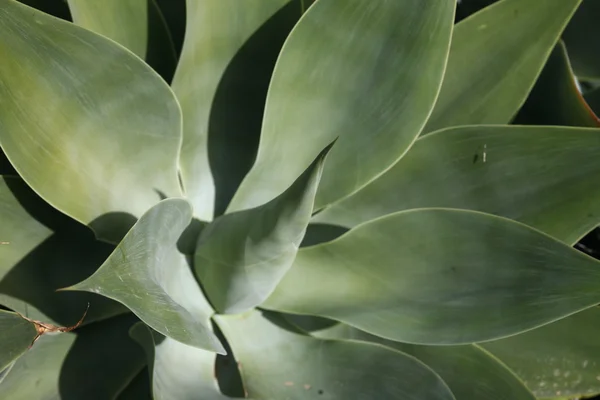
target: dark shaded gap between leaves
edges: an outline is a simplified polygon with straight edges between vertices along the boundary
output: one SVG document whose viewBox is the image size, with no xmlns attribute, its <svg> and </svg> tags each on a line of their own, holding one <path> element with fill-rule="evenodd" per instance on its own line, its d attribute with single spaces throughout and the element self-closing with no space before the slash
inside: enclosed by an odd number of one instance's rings
<svg viewBox="0 0 600 400">
<path fill-rule="evenodd" d="M 172 36 L 168 24 L 164 15 L 156 0 L 147 0 L 147 23 L 148 33 L 146 51 L 146 61 L 167 83 L 171 83 L 178 63 L 179 55 L 176 51 Z M 183 21 L 185 21 L 185 8 L 183 11 Z M 174 0 L 173 4 L 178 3 Z"/>
<path fill-rule="evenodd" d="M 155 0 L 158 7 L 165 21 L 170 34 L 170 38 L 174 47 L 176 64 L 180 57 L 184 41 L 186 28 L 186 4 L 185 0 Z"/>
<path fill-rule="evenodd" d="M 149 369 L 146 365 L 133 379 L 125 389 L 119 393 L 115 400 L 152 400 L 152 384 L 150 380 Z"/>
<path fill-rule="evenodd" d="M 211 321 L 213 330 L 218 338 L 226 349 L 227 355 L 217 355 L 215 363 L 215 375 L 221 393 L 229 397 L 236 398 L 245 398 L 245 391 L 237 361 L 229 344 L 219 327 L 214 321 Z"/>
<path fill-rule="evenodd" d="M 72 22 L 72 18 L 68 4 L 66 0 L 19 0 L 19 2 L 34 8 L 43 12 L 54 16 L 58 18 Z"/>
<path fill-rule="evenodd" d="M 330 224 L 325 224 L 317 223 L 315 224 L 309 224 L 307 230 L 300 247 L 306 247 L 315 245 L 334 240 L 346 233 L 350 229 L 343 227 L 339 226 Z"/>
<path fill-rule="evenodd" d="M 253 34 L 238 51 L 227 67 L 218 85 L 211 107 L 208 130 L 208 142 L 209 162 L 216 188 L 215 203 L 215 217 L 223 214 L 242 180 L 254 163 L 258 147 L 267 92 L 277 57 L 285 40 L 299 18 L 301 9 L 298 0 L 294 0 L 280 9 Z"/>
</svg>

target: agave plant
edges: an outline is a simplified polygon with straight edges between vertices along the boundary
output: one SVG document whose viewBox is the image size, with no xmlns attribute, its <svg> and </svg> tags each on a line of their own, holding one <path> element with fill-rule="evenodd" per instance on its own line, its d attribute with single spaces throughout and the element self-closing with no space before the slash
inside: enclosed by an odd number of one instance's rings
<svg viewBox="0 0 600 400">
<path fill-rule="evenodd" d="M 600 172 L 600 123 L 593 111 L 598 67 L 581 44 L 581 27 L 589 27 L 580 0 L 500 0 L 466 17 L 457 18 L 455 0 L 195 0 L 181 1 L 114 0 L 0 1 L 0 143 L 3 153 L 0 212 L 0 398 L 6 399 L 358 399 L 438 400 L 572 398 L 600 393 L 600 348 L 593 335 L 600 325 L 600 266 L 597 260 L 572 247 L 600 222 L 600 190 L 593 177 Z M 575 76 L 589 89 L 584 99 Z"/>
</svg>

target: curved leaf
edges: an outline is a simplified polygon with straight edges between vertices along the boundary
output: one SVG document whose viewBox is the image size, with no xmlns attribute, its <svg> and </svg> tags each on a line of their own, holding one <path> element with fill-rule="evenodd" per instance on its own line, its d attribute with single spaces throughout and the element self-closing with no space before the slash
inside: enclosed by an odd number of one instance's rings
<svg viewBox="0 0 600 400">
<path fill-rule="evenodd" d="M 359 189 L 394 163 L 408 148 L 419 133 L 431 111 L 439 90 L 447 58 L 455 2 L 451 0 L 359 1 L 332 0 L 315 2 L 302 17 L 288 38 L 278 59 L 269 90 L 257 160 L 234 197 L 229 211 L 255 207 L 271 200 L 284 191 L 329 143 L 339 137 L 328 158 L 316 201 L 316 208 L 322 207 Z"/>
<path fill-rule="evenodd" d="M 100 1 L 78 0 L 67 0 L 74 23 L 99 34 L 107 37 L 121 44 L 143 59 L 145 58 L 148 39 L 148 0 L 106 0 Z"/>
<path fill-rule="evenodd" d="M 504 362 L 519 375 L 536 396 L 542 398 L 561 397 L 578 397 L 589 396 L 600 393 L 600 345 L 595 338 L 600 322 L 600 309 L 595 307 L 553 323 L 513 337 L 486 343 L 481 345 Z"/>
<path fill-rule="evenodd" d="M 229 398 L 220 393 L 214 374 L 216 354 L 192 347 L 162 336 L 152 331 L 146 325 L 138 324 L 132 328 L 130 335 L 144 348 L 148 361 L 153 390 L 153 398 L 157 400 L 179 400 L 192 399 L 201 396 L 203 400 L 223 400 Z"/>
<path fill-rule="evenodd" d="M 501 0 L 457 24 L 453 34 L 448 65 L 439 97 L 432 114 L 423 131 L 425 133 L 452 126 L 472 124 L 499 124 L 508 123 L 524 102 L 559 37 L 581 0 Z"/>
<path fill-rule="evenodd" d="M 10 372 L 0 384 L 0 398 L 7 399 L 47 400 L 52 399 L 112 399 L 125 388 L 143 367 L 144 363 L 143 353 L 128 336 L 128 330 L 135 319 L 129 314 L 78 329 L 77 334 L 69 333 L 42 336 L 29 351 L 16 361 Z"/>
<path fill-rule="evenodd" d="M 581 177 L 599 175 L 600 130 L 578 128 L 503 126 L 472 126 L 448 129 L 419 139 L 408 154 L 391 169 L 375 181 L 351 197 L 323 211 L 314 218 L 314 222 L 330 223 L 350 227 L 396 211 L 428 207 L 443 207 L 478 210 L 517 220 L 541 230 L 571 245 L 600 222 L 600 190 L 593 180 Z"/>
<path fill-rule="evenodd" d="M 302 249 L 298 253 L 295 263 L 263 307 L 285 312 L 323 316 L 343 322 L 387 339 L 418 344 L 459 344 L 490 340 L 519 333 L 553 321 L 592 306 L 600 301 L 600 269 L 597 261 L 538 231 L 513 221 L 478 212 L 443 209 L 421 209 L 393 214 L 359 226 L 335 241 Z"/>
<path fill-rule="evenodd" d="M 485 399 L 490 400 L 535 400 L 534 396 L 510 370 L 487 352 L 474 345 L 452 346 L 424 346 L 407 344 L 386 340 L 343 324 L 338 324 L 332 327 L 312 333 L 320 338 L 361 340 L 380 344 L 412 355 L 434 370 L 444 381 L 452 391 L 457 400 Z"/>
<path fill-rule="evenodd" d="M 165 335 L 188 345 L 222 353 L 224 349 L 207 324 L 211 311 L 206 306 L 200 290 L 187 264 L 184 256 L 177 250 L 176 243 L 182 233 L 191 221 L 192 211 L 188 202 L 181 199 L 168 199 L 160 202 L 141 217 L 106 261 L 91 277 L 67 289 L 88 291 L 102 295 L 122 303 L 135 313 L 138 317 L 152 328 Z"/>
<path fill-rule="evenodd" d="M 326 154 L 324 151 L 313 163 L 284 193 L 267 204 L 251 209 L 222 216 L 205 229 L 199 239 L 194 261 L 195 270 L 210 300 L 217 311 L 228 313 L 240 313 L 259 305 L 272 293 L 276 286 L 291 266 L 301 243 L 312 214 L 314 199 L 322 172 Z"/>
<path fill-rule="evenodd" d="M 275 12 L 286 4 L 290 0 L 248 0 L 241 2 L 234 0 L 224 0 L 209 2 L 188 0 L 185 40 L 180 61 L 173 82 L 173 88 L 181 104 L 184 118 L 183 144 L 180 158 L 181 174 L 186 194 L 194 206 L 194 216 L 204 220 L 212 220 L 215 197 L 215 189 L 208 158 L 208 135 L 212 106 L 228 65 L 249 39 Z M 238 115 L 229 115 L 224 118 L 243 118 Z M 243 82 L 238 82 L 236 86 L 241 86 Z"/>
<path fill-rule="evenodd" d="M 181 116 L 175 97 L 166 84 L 143 62 L 126 50 L 103 37 L 69 23 L 47 15 L 13 1 L 1 1 L 0 6 L 0 51 L 4 56 L 0 68 L 0 145 L 15 168 L 27 183 L 49 203 L 80 222 L 90 225 L 101 238 L 121 239 L 125 222 L 116 212 L 139 216 L 164 196 L 180 195 L 176 167 L 181 137 Z"/>
<path fill-rule="evenodd" d="M 543 70 L 523 106 L 511 124 L 548 125 L 595 127 L 600 126 L 600 120 L 587 103 L 581 93 L 572 70 L 564 42 L 559 41 L 549 58 Z"/>
<path fill-rule="evenodd" d="M 600 58 L 598 54 L 600 47 L 596 40 L 590 40 L 600 34 L 598 23 L 598 15 L 600 15 L 600 3 L 594 0 L 584 0 L 565 30 L 563 37 L 565 41 L 570 54 L 574 70 L 579 78 L 586 79 L 596 80 L 600 79 Z"/>
<path fill-rule="evenodd" d="M 216 321 L 230 344 L 238 362 L 248 396 L 257 399 L 350 399 L 361 400 L 384 399 L 422 400 L 435 399 L 450 400 L 454 398 L 444 382 L 431 370 L 411 356 L 374 344 L 347 341 L 321 340 L 296 332 L 280 318 L 253 311 L 243 316 L 217 316 Z"/>
<path fill-rule="evenodd" d="M 0 310 L 0 371 L 4 370 L 14 361 L 24 354 L 32 343 L 37 334 L 37 332 L 34 324 L 26 320 L 14 312 Z"/>
</svg>

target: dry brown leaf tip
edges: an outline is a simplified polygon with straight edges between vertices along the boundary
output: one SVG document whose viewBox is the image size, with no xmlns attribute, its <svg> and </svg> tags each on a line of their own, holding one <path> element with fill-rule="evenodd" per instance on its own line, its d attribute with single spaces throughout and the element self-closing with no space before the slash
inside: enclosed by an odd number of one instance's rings
<svg viewBox="0 0 600 400">
<path fill-rule="evenodd" d="M 36 320 L 31 319 L 19 313 L 17 313 L 20 317 L 30 322 L 35 326 L 37 333 L 29 347 L 30 349 L 36 341 L 43 335 L 47 333 L 64 332 L 70 332 L 78 328 L 83 322 L 86 316 L 89 309 L 90 304 L 88 303 L 85 311 L 83 315 L 77 323 L 71 326 L 64 327 L 60 327 L 55 325 Z"/>
</svg>

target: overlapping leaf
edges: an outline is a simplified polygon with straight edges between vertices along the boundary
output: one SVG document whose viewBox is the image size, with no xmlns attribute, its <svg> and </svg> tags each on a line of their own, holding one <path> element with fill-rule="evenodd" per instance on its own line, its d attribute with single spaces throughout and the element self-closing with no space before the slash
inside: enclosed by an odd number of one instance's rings
<svg viewBox="0 0 600 400">
<path fill-rule="evenodd" d="M 231 115 L 218 108 L 216 94 L 223 95 L 221 91 L 230 92 L 226 99 L 230 100 L 239 96 L 238 90 L 245 90 L 249 95 L 252 91 L 244 80 L 260 85 L 256 76 L 247 71 L 262 65 L 262 57 L 259 51 L 255 52 L 254 62 L 248 62 L 244 64 L 246 76 L 231 76 L 226 72 L 234 58 L 269 19 L 290 0 L 250 0 L 241 2 L 234 0 L 224 0 L 208 2 L 192 0 L 187 0 L 187 13 L 186 38 L 177 71 L 173 83 L 173 88 L 181 104 L 184 118 L 184 132 L 180 162 L 182 179 L 187 196 L 193 204 L 195 216 L 204 220 L 212 220 L 215 198 L 215 188 L 209 164 L 208 146 L 209 130 L 215 129 L 214 124 L 222 124 L 227 120 L 245 120 L 247 116 L 242 109 L 239 115 Z M 243 131 L 249 127 L 236 127 L 238 137 L 243 141 L 248 132 Z M 229 163 L 233 164 L 240 161 L 230 156 Z M 217 122 L 211 113 L 220 113 Z M 267 43 L 255 43 L 254 46 L 266 46 Z M 222 135 L 229 132 L 217 132 Z M 248 157 L 245 153 L 242 158 Z"/>
<path fill-rule="evenodd" d="M 590 40 L 600 33 L 597 21 L 597 17 L 600 13 L 600 3 L 594 0 L 584 0 L 582 4 L 573 17 L 572 21 L 566 28 L 563 36 L 572 59 L 573 66 L 578 77 L 583 79 L 600 80 L 600 57 L 597 55 L 600 48 L 597 40 Z"/>
<path fill-rule="evenodd" d="M 275 69 L 268 94 L 260 145 L 255 165 L 243 181 L 230 206 L 230 211 L 255 207 L 271 200 L 280 194 L 303 172 L 322 149 L 339 137 L 328 158 L 316 201 L 316 209 L 353 193 L 388 168 L 407 150 L 421 130 L 437 97 L 447 59 L 455 2 L 451 0 L 359 1 L 333 0 L 315 2 L 297 24 L 285 43 Z"/>
<path fill-rule="evenodd" d="M 484 343 L 483 347 L 492 353 L 508 365 L 514 372 L 518 374 L 528 387 L 540 398 L 589 396 L 600 393 L 600 345 L 594 338 L 600 324 L 600 310 L 595 307 L 545 326 L 513 337 L 491 342 Z"/>
<path fill-rule="evenodd" d="M 97 293 L 120 302 L 133 311 L 141 320 L 160 333 L 188 345 L 223 353 L 224 349 L 207 324 L 209 314 L 200 290 L 183 255 L 178 250 L 176 244 L 182 233 L 191 221 L 192 211 L 188 202 L 181 199 L 168 199 L 162 201 L 145 213 L 129 232 L 102 266 L 89 278 L 69 288 Z"/>
<path fill-rule="evenodd" d="M 423 130 L 425 134 L 446 127 L 471 124 L 500 124 L 509 122 L 527 97 L 556 42 L 581 0 L 501 0 L 457 24 L 454 30 L 448 63 L 441 91 L 432 114 Z"/>
<path fill-rule="evenodd" d="M 94 398 L 103 399 L 114 398 L 134 378 L 144 365 L 143 353 L 128 336 L 128 330 L 134 320 L 130 314 L 98 323 L 91 326 L 79 329 L 77 334 L 69 333 L 42 336 L 31 349 L 18 359 L 0 386 L 0 399 L 11 399 L 45 400 L 50 399 L 81 399 Z"/>
<path fill-rule="evenodd" d="M 283 194 L 266 204 L 259 207 L 222 216 L 206 228 L 200 237 L 195 255 L 195 269 L 213 306 L 220 312 L 235 313 L 246 311 L 262 303 L 273 291 L 283 276 L 291 266 L 301 243 L 311 216 L 316 193 L 328 148 L 313 163 Z"/>
<path fill-rule="evenodd" d="M 417 344 L 458 344 L 489 340 L 519 333 L 553 321 L 592 306 L 600 301 L 600 269 L 597 261 L 540 232 L 519 223 L 479 212 L 445 209 L 422 209 L 396 213 L 359 226 L 335 241 L 302 249 L 298 253 L 295 263 L 263 307 L 285 312 L 325 316 L 388 339 Z"/>
<path fill-rule="evenodd" d="M 319 339 L 300 333 L 278 316 L 264 315 L 255 310 L 245 315 L 237 316 L 217 316 L 216 320 L 230 344 L 238 362 L 248 397 L 256 399 L 323 399 L 332 400 L 343 399 L 370 400 L 375 398 L 417 400 L 450 400 L 454 398 L 445 383 L 431 370 L 415 358 L 379 345 L 356 342 Z"/>
<path fill-rule="evenodd" d="M 0 52 L 4 55 L 0 67 L 0 145 L 22 178 L 49 203 L 80 222 L 91 225 L 100 237 L 114 240 L 122 238 L 123 230 L 130 226 L 119 212 L 139 216 L 164 196 L 176 196 L 180 193 L 176 166 L 181 138 L 181 114 L 175 97 L 166 84 L 141 60 L 106 38 L 13 1 L 1 1 L 0 6 Z"/>
<path fill-rule="evenodd" d="M 512 372 L 487 352 L 474 345 L 454 346 L 421 346 L 389 341 L 343 324 L 338 324 L 329 328 L 317 331 L 312 335 L 323 338 L 361 340 L 381 344 L 414 356 L 438 373 L 452 391 L 457 400 L 485 399 L 490 400 L 534 400 L 534 396 Z"/>
<path fill-rule="evenodd" d="M 315 217 L 314 221 L 350 227 L 396 211 L 427 207 L 444 207 L 476 210 L 499 215 L 526 223 L 571 244 L 597 225 L 600 218 L 600 189 L 590 177 L 600 173 L 600 130 L 577 128 L 506 126 L 471 126 L 450 129 L 420 138 L 405 157 L 378 179 L 351 197 L 323 211 Z"/>
</svg>

